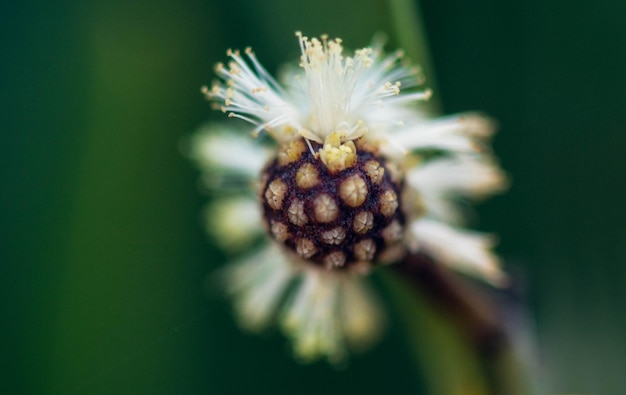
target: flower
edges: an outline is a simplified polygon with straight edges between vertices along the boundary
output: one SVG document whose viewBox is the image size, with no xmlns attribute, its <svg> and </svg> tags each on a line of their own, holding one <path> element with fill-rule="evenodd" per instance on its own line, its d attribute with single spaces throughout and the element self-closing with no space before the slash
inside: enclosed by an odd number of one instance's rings
<svg viewBox="0 0 626 395">
<path fill-rule="evenodd" d="M 207 211 L 208 229 L 223 246 L 240 252 L 249 247 L 258 249 L 225 268 L 220 276 L 233 300 L 241 326 L 255 331 L 277 322 L 291 340 L 297 356 L 306 361 L 326 356 L 331 362 L 342 361 L 349 351 L 368 348 L 381 334 L 385 315 L 365 278 L 374 267 L 396 263 L 407 254 L 425 253 L 440 263 L 499 285 L 506 279 L 492 250 L 494 237 L 465 229 L 461 203 L 501 191 L 507 183 L 487 145 L 494 128 L 491 121 L 480 114 L 470 113 L 431 119 L 419 110 L 419 103 L 429 99 L 431 91 L 418 89 L 422 81 L 418 68 L 404 64 L 402 51 L 385 56 L 379 43 L 345 56 L 341 40 L 308 38 L 297 33 L 301 54 L 299 68 L 288 68 L 280 84 L 265 70 L 251 50 L 227 52 L 231 62 L 215 67 L 219 80 L 202 92 L 223 112 L 252 124 L 254 138 L 266 132 L 274 145 L 264 145 L 229 126 L 212 125 L 194 137 L 191 154 L 205 172 L 205 181 L 211 189 L 244 179 L 251 193 L 216 199 Z M 271 240 L 259 249 L 253 246 L 261 233 Z"/>
</svg>

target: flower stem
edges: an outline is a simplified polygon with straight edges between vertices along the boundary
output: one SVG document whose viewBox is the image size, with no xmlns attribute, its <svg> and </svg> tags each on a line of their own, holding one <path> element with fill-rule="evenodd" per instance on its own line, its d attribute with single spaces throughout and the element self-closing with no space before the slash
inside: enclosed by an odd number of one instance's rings
<svg viewBox="0 0 626 395">
<path fill-rule="evenodd" d="M 511 328 L 507 320 L 512 316 L 519 316 L 520 305 L 513 303 L 506 297 L 508 292 L 484 292 L 455 273 L 422 254 L 412 254 L 395 267 L 399 278 L 387 276 L 390 290 L 403 314 L 411 345 L 420 368 L 425 371 L 431 394 L 454 394 L 519 395 L 531 393 L 532 382 L 526 376 L 527 369 L 519 354 L 514 334 L 524 332 L 519 326 Z"/>
</svg>

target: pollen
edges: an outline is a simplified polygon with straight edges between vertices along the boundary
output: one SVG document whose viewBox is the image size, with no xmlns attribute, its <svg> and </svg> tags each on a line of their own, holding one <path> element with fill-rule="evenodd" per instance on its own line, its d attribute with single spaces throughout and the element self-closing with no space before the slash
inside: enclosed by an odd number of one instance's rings
<svg viewBox="0 0 626 395">
<path fill-rule="evenodd" d="M 301 148 L 307 145 L 303 138 L 295 142 L 283 144 L 261 175 L 264 220 L 268 225 L 270 236 L 277 242 L 300 257 L 300 261 L 327 270 L 340 270 L 359 271 L 368 270 L 383 258 L 392 255 L 390 248 L 400 245 L 399 249 L 403 249 L 402 240 L 405 228 L 405 214 L 399 208 L 402 201 L 404 180 L 393 181 L 391 172 L 387 171 L 389 163 L 374 145 L 362 143 L 360 138 L 347 145 L 361 148 L 354 151 L 354 162 L 348 167 L 330 167 L 323 161 L 321 153 L 323 145 L 314 141 L 308 141 L 309 149 L 300 152 Z M 288 161 L 289 153 L 294 153 Z"/>
<path fill-rule="evenodd" d="M 382 234 L 383 238 L 388 245 L 392 244 L 401 240 L 402 238 L 403 229 L 398 221 L 394 221 L 389 225 L 383 229 Z"/>
<path fill-rule="evenodd" d="M 346 231 L 341 227 L 337 227 L 322 233 L 321 238 L 324 243 L 329 244 L 340 245 L 344 240 L 346 235 Z"/>
<path fill-rule="evenodd" d="M 367 174 L 370 180 L 373 184 L 379 185 L 382 183 L 385 172 L 385 168 L 381 167 L 380 163 L 374 160 L 369 160 L 371 161 L 366 162 L 364 166 L 365 171 Z"/>
<path fill-rule="evenodd" d="M 360 234 L 363 234 L 369 231 L 373 226 L 373 222 L 374 218 L 372 213 L 367 211 L 362 211 L 357 213 L 353 221 L 353 227 L 354 231 Z"/>
<path fill-rule="evenodd" d="M 283 201 L 288 188 L 286 184 L 280 179 L 274 179 L 269 185 L 265 193 L 265 198 L 269 206 L 278 211 L 282 206 Z"/>
<path fill-rule="evenodd" d="M 282 242 L 288 239 L 289 235 L 290 236 L 288 227 L 284 223 L 278 222 L 274 222 L 271 226 L 271 232 L 275 239 Z"/>
<path fill-rule="evenodd" d="M 278 153 L 278 163 L 281 167 L 294 162 L 301 158 L 302 154 L 306 151 L 306 146 L 302 139 L 298 139 L 282 145 L 282 146 Z"/>
<path fill-rule="evenodd" d="M 355 145 L 351 140 L 344 143 L 341 142 L 340 133 L 334 132 L 327 137 L 325 142 L 323 148 L 319 150 L 320 158 L 332 174 L 337 173 L 352 167 L 356 162 L 357 158 Z"/>
<path fill-rule="evenodd" d="M 312 257 L 317 251 L 317 249 L 312 241 L 308 239 L 298 239 L 296 246 L 296 251 L 299 256 L 306 259 Z"/>
<path fill-rule="evenodd" d="M 389 217 L 393 215 L 398 207 L 398 201 L 397 194 L 392 190 L 386 190 L 381 194 L 380 201 L 380 211 L 384 216 Z"/>
<path fill-rule="evenodd" d="M 359 139 L 355 141 L 356 145 L 356 148 L 360 151 L 367 151 L 372 153 L 376 155 L 378 155 L 379 150 L 380 146 L 380 142 L 370 139 Z"/>
<path fill-rule="evenodd" d="M 323 223 L 333 222 L 338 217 L 339 213 L 339 209 L 333 198 L 327 194 L 321 194 L 313 201 L 314 211 L 316 220 Z"/>
<path fill-rule="evenodd" d="M 344 265 L 346 261 L 346 255 L 344 252 L 340 251 L 334 251 L 325 256 L 324 261 L 326 268 L 331 269 L 340 267 L 344 266 Z"/>
<path fill-rule="evenodd" d="M 363 178 L 358 175 L 352 175 L 346 179 L 340 184 L 340 188 L 339 192 L 340 196 L 345 203 L 352 207 L 357 207 L 361 206 L 364 202 L 367 196 L 368 192 L 367 186 Z"/>
<path fill-rule="evenodd" d="M 364 239 L 357 243 L 354 247 L 354 252 L 355 258 L 361 261 L 371 261 L 376 251 L 376 245 L 372 239 Z"/>
<path fill-rule="evenodd" d="M 299 188 L 304 189 L 309 189 L 317 185 L 320 181 L 319 177 L 319 173 L 315 166 L 310 163 L 304 163 L 298 170 L 296 174 L 296 183 Z"/>
<path fill-rule="evenodd" d="M 298 199 L 294 199 L 288 209 L 288 213 L 289 221 L 293 224 L 297 226 L 301 226 L 305 225 L 308 221 L 308 217 L 306 215 L 304 211 L 304 202 Z"/>
</svg>

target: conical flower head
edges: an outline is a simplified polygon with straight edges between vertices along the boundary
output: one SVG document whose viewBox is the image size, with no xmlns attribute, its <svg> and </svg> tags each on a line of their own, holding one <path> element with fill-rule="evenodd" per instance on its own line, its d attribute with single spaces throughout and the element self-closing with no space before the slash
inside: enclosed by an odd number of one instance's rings
<svg viewBox="0 0 626 395">
<path fill-rule="evenodd" d="M 275 142 L 274 149 L 250 144 L 250 139 L 216 126 L 198 136 L 191 153 L 213 176 L 206 179 L 214 186 L 217 173 L 228 172 L 249 178 L 253 193 L 248 201 L 231 199 L 216 202 L 210 211 L 210 229 L 227 246 L 242 248 L 242 241 L 255 239 L 247 236 L 265 233 L 272 241 L 266 249 L 226 268 L 225 279 L 243 326 L 253 329 L 263 328 L 276 319 L 292 340 L 297 354 L 304 359 L 327 356 L 332 360 L 341 360 L 347 349 L 362 348 L 380 335 L 384 315 L 362 276 L 380 264 L 393 264 L 408 254 L 425 253 L 441 263 L 496 284 L 505 280 L 492 251 L 493 237 L 463 229 L 463 217 L 458 201 L 484 197 L 505 188 L 505 178 L 488 149 L 488 139 L 493 130 L 491 121 L 476 113 L 429 119 L 419 111 L 419 102 L 429 99 L 429 89 L 418 89 L 422 82 L 418 68 L 401 64 L 402 52 L 384 55 L 379 44 L 346 55 L 340 39 L 309 38 L 297 33 L 301 54 L 299 68 L 289 68 L 280 84 L 264 69 L 250 48 L 243 53 L 229 50 L 230 63 L 215 68 L 220 79 L 204 91 L 208 98 L 231 117 L 251 123 L 254 138 L 266 131 Z M 257 212 L 256 220 L 242 218 L 242 213 Z"/>
</svg>

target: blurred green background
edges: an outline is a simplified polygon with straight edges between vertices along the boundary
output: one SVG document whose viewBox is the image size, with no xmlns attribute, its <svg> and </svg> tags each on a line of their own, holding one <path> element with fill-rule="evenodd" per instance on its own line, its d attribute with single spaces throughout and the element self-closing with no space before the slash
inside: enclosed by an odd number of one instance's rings
<svg viewBox="0 0 626 395">
<path fill-rule="evenodd" d="M 382 344 L 338 373 L 323 363 L 302 367 L 292 361 L 284 339 L 274 332 L 261 337 L 242 334 L 233 321 L 228 303 L 204 288 L 205 278 L 224 258 L 203 233 L 200 215 L 205 199 L 199 192 L 196 169 L 179 152 L 180 141 L 208 119 L 221 119 L 201 97 L 199 87 L 213 80 L 213 63 L 224 60 L 225 49 L 252 46 L 270 71 L 299 54 L 293 31 L 342 37 L 349 48 L 365 46 L 376 31 L 389 32 L 391 49 L 399 43 L 387 1 L 242 1 L 31 1 L 0 4 L 1 207 L 0 300 L 2 319 L 0 393 L 76 394 L 185 393 L 368 393 L 425 391 L 424 377 L 416 370 L 403 332 L 395 320 Z M 479 228 L 500 233 L 500 251 L 509 267 L 526 285 L 537 359 L 533 374 L 547 393 L 621 394 L 626 386 L 626 257 L 626 179 L 624 175 L 626 139 L 626 1 L 536 0 L 522 2 L 431 0 L 420 3 L 444 112 L 482 110 L 500 121 L 494 149 L 514 182 L 509 193 L 481 205 Z"/>
</svg>

